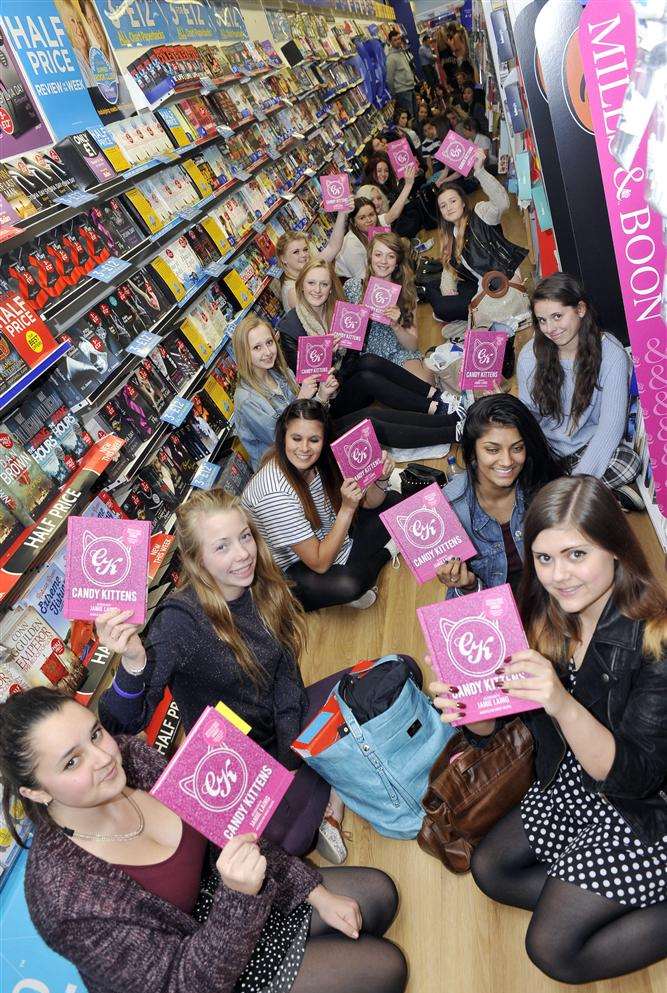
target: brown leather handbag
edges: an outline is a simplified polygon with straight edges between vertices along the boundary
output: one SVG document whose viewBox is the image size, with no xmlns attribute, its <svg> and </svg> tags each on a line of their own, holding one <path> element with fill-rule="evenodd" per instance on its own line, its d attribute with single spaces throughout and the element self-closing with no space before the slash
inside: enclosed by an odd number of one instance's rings
<svg viewBox="0 0 667 993">
<path fill-rule="evenodd" d="M 417 840 L 423 850 L 438 859 L 453 873 L 469 872 L 473 850 L 498 820 L 519 803 L 534 780 L 533 739 L 526 725 L 519 719 L 514 719 L 499 730 L 485 748 L 477 748 L 469 745 L 461 731 L 452 737 L 431 770 L 428 789 L 422 802 L 426 812 Z"/>
</svg>

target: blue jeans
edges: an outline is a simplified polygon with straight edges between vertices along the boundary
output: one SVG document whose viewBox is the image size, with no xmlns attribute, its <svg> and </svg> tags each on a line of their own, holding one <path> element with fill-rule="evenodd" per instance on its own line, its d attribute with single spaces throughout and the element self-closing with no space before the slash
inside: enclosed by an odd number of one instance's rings
<svg viewBox="0 0 667 993">
<path fill-rule="evenodd" d="M 400 106 L 407 110 L 410 117 L 412 119 L 416 117 L 416 103 L 414 90 L 407 91 L 403 91 L 395 94 L 395 101 L 397 106 Z"/>
</svg>

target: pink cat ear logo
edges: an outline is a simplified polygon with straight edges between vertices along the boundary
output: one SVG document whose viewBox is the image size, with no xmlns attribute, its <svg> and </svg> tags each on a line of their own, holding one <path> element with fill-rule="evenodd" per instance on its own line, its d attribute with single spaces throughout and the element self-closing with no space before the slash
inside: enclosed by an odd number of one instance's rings
<svg viewBox="0 0 667 993">
<path fill-rule="evenodd" d="M 400 149 L 395 153 L 395 157 L 398 164 L 405 164 L 408 160 L 408 152 L 404 149 Z"/>
<path fill-rule="evenodd" d="M 116 538 L 101 536 L 95 536 L 91 531 L 83 531 L 83 550 L 81 560 L 81 567 L 85 577 L 91 585 L 106 588 L 116 586 L 123 582 L 129 574 L 131 567 L 131 556 L 129 548 Z"/>
<path fill-rule="evenodd" d="M 492 343 L 485 343 L 480 343 L 474 348 L 472 358 L 473 366 L 478 369 L 484 370 L 492 367 L 496 360 L 497 354 L 497 346 Z"/>
<path fill-rule="evenodd" d="M 458 159 L 462 157 L 464 152 L 463 146 L 459 142 L 453 141 L 449 145 L 447 149 L 448 154 L 454 159 Z"/>
<path fill-rule="evenodd" d="M 343 315 L 341 323 L 346 330 L 353 331 L 358 330 L 361 320 L 361 316 L 351 311 L 346 311 Z"/>
<path fill-rule="evenodd" d="M 341 182 L 336 180 L 328 182 L 328 192 L 331 197 L 338 197 L 342 196 L 343 192 L 343 187 Z"/>
<path fill-rule="evenodd" d="M 391 291 L 381 286 L 375 286 L 372 293 L 372 297 L 373 305 L 379 308 L 389 305 L 391 300 Z"/>
<path fill-rule="evenodd" d="M 214 813 L 219 813 L 235 808 L 246 793 L 248 782 L 248 771 L 246 763 L 240 755 L 226 744 L 209 750 L 199 761 L 192 775 L 180 780 L 179 787 L 187 795 L 195 799 L 202 807 Z"/>
<path fill-rule="evenodd" d="M 412 511 L 406 516 L 397 516 L 397 522 L 408 542 L 420 550 L 426 550 L 436 546 L 441 543 L 445 535 L 445 524 L 439 512 L 425 505 Z"/>
<path fill-rule="evenodd" d="M 370 444 L 366 441 L 360 439 L 349 445 L 344 447 L 344 451 L 350 463 L 356 467 L 359 468 L 367 463 L 372 453 Z"/>
<path fill-rule="evenodd" d="M 502 664 L 506 656 L 506 644 L 498 622 L 480 616 L 463 618 L 453 623 L 443 618 L 440 622 L 440 632 L 446 644 L 449 656 L 453 664 L 464 674 L 476 678 L 487 676 Z"/>
<path fill-rule="evenodd" d="M 318 345 L 309 346 L 307 353 L 307 360 L 310 365 L 317 366 L 322 364 L 324 360 L 324 349 Z"/>
</svg>

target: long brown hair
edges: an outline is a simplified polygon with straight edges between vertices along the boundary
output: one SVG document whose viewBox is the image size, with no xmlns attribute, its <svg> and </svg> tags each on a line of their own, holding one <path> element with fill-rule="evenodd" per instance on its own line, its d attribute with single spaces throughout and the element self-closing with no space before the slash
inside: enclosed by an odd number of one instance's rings
<svg viewBox="0 0 667 993">
<path fill-rule="evenodd" d="M 667 597 L 651 571 L 643 551 L 611 491 L 597 478 L 590 476 L 576 476 L 552 481 L 543 487 L 534 498 L 524 520 L 525 561 L 519 593 L 521 614 L 530 645 L 558 666 L 564 666 L 571 653 L 571 644 L 580 638 L 580 622 L 577 614 L 564 612 L 538 580 L 532 555 L 532 545 L 542 531 L 551 528 L 575 528 L 594 544 L 612 554 L 616 560 L 612 598 L 619 612 L 627 618 L 644 621 L 643 649 L 646 656 L 659 658 L 667 639 Z"/>
<path fill-rule="evenodd" d="M 469 219 L 472 213 L 472 209 L 462 187 L 455 183 L 444 183 L 437 196 L 437 205 L 439 218 L 440 254 L 443 265 L 451 271 L 454 271 L 454 263 L 459 261 L 464 249 Z M 454 232 L 454 224 L 443 217 L 439 204 L 440 197 L 447 192 L 454 192 L 461 198 L 463 205 L 463 216 L 457 223 L 457 233 L 455 239 Z"/>
<path fill-rule="evenodd" d="M 239 382 L 243 382 L 253 390 L 268 399 L 271 395 L 269 389 L 260 378 L 255 367 L 252 362 L 249 340 L 250 333 L 259 328 L 265 328 L 273 335 L 272 329 L 260 316 L 251 312 L 236 328 L 233 335 L 233 348 L 237 366 Z M 285 379 L 294 393 L 299 391 L 293 374 L 288 366 L 279 341 L 274 338 L 276 340 L 277 354 L 273 369 Z"/>
<path fill-rule="evenodd" d="M 342 477 L 330 447 L 333 436 L 332 422 L 326 410 L 319 401 L 310 399 L 296 399 L 282 413 L 276 423 L 275 447 L 265 454 L 263 464 L 273 459 L 289 482 L 296 493 L 305 515 L 314 530 L 318 530 L 322 525 L 308 485 L 303 476 L 287 458 L 285 443 L 286 433 L 291 422 L 298 419 L 319 422 L 323 427 L 323 444 L 322 451 L 314 467 L 319 474 L 327 497 L 335 512 L 339 511 L 341 504 L 340 488 L 342 481 Z"/>
<path fill-rule="evenodd" d="M 400 323 L 405 327 L 411 327 L 414 323 L 417 300 L 413 269 L 409 263 L 410 245 L 408 241 L 397 234 L 392 232 L 383 232 L 375 236 L 368 245 L 367 252 L 368 263 L 362 290 L 362 298 L 365 293 L 368 281 L 372 274 L 371 265 L 371 259 L 373 247 L 376 243 L 381 243 L 391 250 L 397 257 L 396 265 L 389 279 L 395 283 L 400 284 L 401 290 L 397 303 L 401 312 Z"/>
<path fill-rule="evenodd" d="M 348 230 L 353 232 L 356 236 L 363 244 L 367 244 L 368 240 L 365 232 L 361 231 L 356 224 L 356 215 L 365 207 L 370 207 L 375 211 L 376 219 L 379 224 L 379 216 L 375 205 L 371 199 L 357 194 L 354 199 L 354 204 L 353 209 L 348 218 Z M 379 191 L 383 192 L 378 183 L 375 180 L 367 185 L 375 185 Z"/>
<path fill-rule="evenodd" d="M 534 309 L 535 301 L 556 301 L 562 306 L 576 307 L 581 303 L 585 304 L 586 310 L 581 320 L 574 366 L 575 376 L 572 406 L 568 430 L 571 434 L 577 426 L 580 418 L 590 404 L 598 379 L 602 358 L 602 333 L 593 307 L 583 288 L 574 277 L 566 273 L 558 272 L 541 280 L 534 289 L 531 298 L 534 332 L 533 348 L 536 361 L 531 396 L 542 417 L 550 417 L 559 423 L 563 422 L 562 389 L 565 376 L 556 344 L 547 338 L 539 328 Z"/>
<path fill-rule="evenodd" d="M 257 547 L 257 559 L 254 578 L 251 587 L 253 599 L 267 631 L 298 660 L 305 643 L 305 618 L 303 609 L 291 593 L 282 572 L 275 563 L 265 542 L 244 509 L 239 499 L 218 487 L 208 491 L 200 489 L 178 508 L 176 534 L 182 565 L 183 578 L 179 589 L 192 588 L 219 638 L 231 648 L 239 665 L 257 687 L 264 685 L 265 673 L 236 627 L 233 616 L 215 580 L 202 562 L 202 536 L 205 526 L 205 517 L 214 513 L 237 511 L 247 523 Z"/>
<path fill-rule="evenodd" d="M 324 308 L 324 329 L 323 333 L 327 333 L 333 314 L 334 306 L 337 301 L 345 299 L 341 283 L 332 263 L 323 259 L 318 258 L 308 261 L 301 271 L 295 283 L 295 292 L 298 307 L 305 310 L 316 324 L 320 323 L 319 317 L 307 302 L 303 292 L 303 285 L 306 277 L 313 269 L 320 268 L 327 270 L 331 281 L 331 289 Z"/>
</svg>

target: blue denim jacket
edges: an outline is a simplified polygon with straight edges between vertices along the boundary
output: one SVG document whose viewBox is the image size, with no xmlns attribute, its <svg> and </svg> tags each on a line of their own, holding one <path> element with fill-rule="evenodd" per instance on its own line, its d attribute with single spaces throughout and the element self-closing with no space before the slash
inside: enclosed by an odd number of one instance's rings
<svg viewBox="0 0 667 993">
<path fill-rule="evenodd" d="M 295 395 L 286 379 L 277 372 L 272 373 L 280 392 L 267 399 L 242 381 L 238 383 L 234 398 L 234 424 L 239 438 L 248 452 L 254 471 L 258 469 L 263 453 L 274 444 L 275 426 L 277 419 L 285 408 L 295 399 Z"/>
<path fill-rule="evenodd" d="M 467 473 L 459 473 L 443 488 L 443 492 L 479 554 L 466 563 L 481 581 L 483 588 L 488 588 L 500 585 L 506 582 L 507 574 L 507 561 L 500 524 L 483 510 L 478 502 L 473 488 L 470 484 Z M 525 501 L 521 486 L 517 483 L 515 504 L 510 521 L 512 534 L 518 551 L 523 560 L 523 522 L 525 514 Z M 454 590 L 448 590 L 447 597 L 462 595 Z"/>
</svg>

